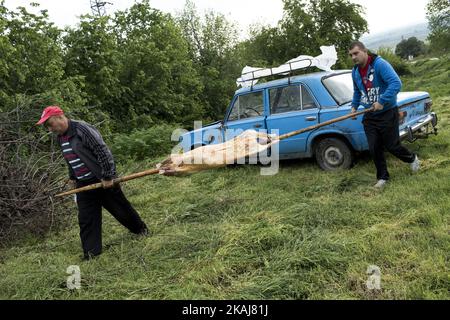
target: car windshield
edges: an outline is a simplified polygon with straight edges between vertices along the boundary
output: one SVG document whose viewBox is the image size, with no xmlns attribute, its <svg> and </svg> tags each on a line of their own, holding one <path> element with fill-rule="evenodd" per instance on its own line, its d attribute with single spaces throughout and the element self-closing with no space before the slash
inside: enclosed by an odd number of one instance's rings
<svg viewBox="0 0 450 320">
<path fill-rule="evenodd" d="M 328 77 L 323 80 L 324 85 L 339 105 L 343 105 L 344 104 L 352 101 L 353 93 L 353 82 L 351 73 L 342 73 L 344 74 L 339 74 Z"/>
</svg>

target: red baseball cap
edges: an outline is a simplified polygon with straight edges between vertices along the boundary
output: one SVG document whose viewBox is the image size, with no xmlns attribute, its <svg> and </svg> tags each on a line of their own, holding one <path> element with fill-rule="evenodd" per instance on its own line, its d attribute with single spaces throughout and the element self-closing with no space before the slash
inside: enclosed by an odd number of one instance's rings
<svg viewBox="0 0 450 320">
<path fill-rule="evenodd" d="M 44 110 L 39 121 L 35 124 L 39 125 L 42 124 L 46 121 L 51 117 L 54 116 L 63 115 L 64 113 L 60 107 L 56 106 L 49 106 L 44 109 Z"/>
</svg>

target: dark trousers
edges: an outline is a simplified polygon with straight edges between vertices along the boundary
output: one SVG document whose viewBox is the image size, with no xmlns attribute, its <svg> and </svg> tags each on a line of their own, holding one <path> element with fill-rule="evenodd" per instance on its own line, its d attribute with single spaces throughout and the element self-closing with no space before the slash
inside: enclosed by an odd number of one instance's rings
<svg viewBox="0 0 450 320">
<path fill-rule="evenodd" d="M 96 189 L 83 192 L 77 194 L 78 215 L 80 230 L 80 236 L 83 250 L 85 257 L 99 255 L 102 251 L 102 206 L 111 213 L 119 222 L 133 233 L 138 234 L 144 232 L 147 228 L 137 212 L 126 198 L 119 185 L 109 189 Z M 89 181 L 90 182 L 77 181 L 77 187 L 81 187 L 94 183 L 99 182 L 99 180 Z"/>
<path fill-rule="evenodd" d="M 410 151 L 402 145 L 401 146 L 399 135 L 399 119 L 398 108 L 396 107 L 388 110 L 380 114 L 366 114 L 363 119 L 364 129 L 368 142 L 370 153 L 375 164 L 377 172 L 377 179 L 389 180 L 389 176 L 386 161 L 384 154 L 384 148 L 392 154 L 404 162 L 411 163 L 415 160 L 415 154 Z"/>
</svg>

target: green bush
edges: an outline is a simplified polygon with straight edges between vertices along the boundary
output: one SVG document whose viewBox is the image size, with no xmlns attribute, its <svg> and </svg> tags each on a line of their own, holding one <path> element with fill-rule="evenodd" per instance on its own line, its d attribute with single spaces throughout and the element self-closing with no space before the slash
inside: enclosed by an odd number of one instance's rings
<svg viewBox="0 0 450 320">
<path fill-rule="evenodd" d="M 128 160 L 126 159 L 140 160 L 168 154 L 177 142 L 171 141 L 171 137 L 172 133 L 178 126 L 174 124 L 161 124 L 145 129 L 134 130 L 131 134 L 118 134 L 113 138 L 112 151 L 116 160 L 121 161 Z"/>
<path fill-rule="evenodd" d="M 409 66 L 405 60 L 403 60 L 395 54 L 392 50 L 393 49 L 385 48 L 380 48 L 376 53 L 390 63 L 399 76 L 412 74 Z"/>
</svg>

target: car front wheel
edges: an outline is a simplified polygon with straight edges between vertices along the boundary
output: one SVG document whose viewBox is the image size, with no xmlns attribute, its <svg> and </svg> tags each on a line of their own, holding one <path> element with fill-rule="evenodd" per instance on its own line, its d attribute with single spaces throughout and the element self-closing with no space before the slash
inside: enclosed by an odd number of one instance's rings
<svg viewBox="0 0 450 320">
<path fill-rule="evenodd" d="M 353 153 L 349 146 L 345 142 L 338 138 L 326 138 L 319 141 L 315 149 L 315 154 L 316 160 L 319 165 L 323 170 L 328 171 L 347 169 L 350 168 L 353 162 Z"/>
</svg>

